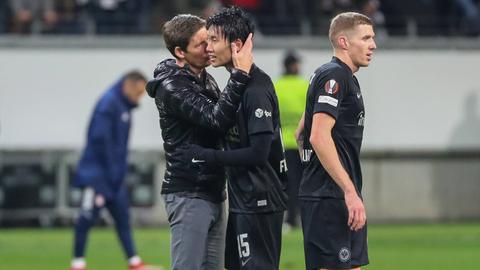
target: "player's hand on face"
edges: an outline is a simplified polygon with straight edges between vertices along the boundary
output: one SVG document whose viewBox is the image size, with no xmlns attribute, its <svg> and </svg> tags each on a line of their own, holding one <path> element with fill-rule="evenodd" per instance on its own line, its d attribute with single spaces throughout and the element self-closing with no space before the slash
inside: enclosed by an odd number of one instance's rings
<svg viewBox="0 0 480 270">
<path fill-rule="evenodd" d="M 232 60 L 234 67 L 243 71 L 247 73 L 249 73 L 250 70 L 253 63 L 253 55 L 252 51 L 253 47 L 253 35 L 251 32 L 240 50 L 237 46 L 236 43 L 232 42 L 231 44 Z"/>
<path fill-rule="evenodd" d="M 345 193 L 345 201 L 348 211 L 348 225 L 351 230 L 357 231 L 363 228 L 366 222 L 366 215 L 365 208 L 363 202 L 355 191 L 351 193 Z"/>
</svg>

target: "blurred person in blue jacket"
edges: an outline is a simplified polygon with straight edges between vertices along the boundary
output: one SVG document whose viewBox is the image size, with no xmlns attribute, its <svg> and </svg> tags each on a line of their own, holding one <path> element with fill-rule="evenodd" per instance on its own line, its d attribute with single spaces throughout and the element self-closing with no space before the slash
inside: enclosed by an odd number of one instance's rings
<svg viewBox="0 0 480 270">
<path fill-rule="evenodd" d="M 90 229 L 95 223 L 102 208 L 106 207 L 115 221 L 115 228 L 128 260 L 129 270 L 148 269 L 137 254 L 134 246 L 129 219 L 129 203 L 127 189 L 124 180 L 127 170 L 128 141 L 131 124 L 131 110 L 135 108 L 145 91 L 146 79 L 139 71 L 130 71 L 119 79 L 111 88 L 106 91 L 97 103 L 89 124 L 86 146 L 77 168 L 74 185 L 83 189 L 80 215 L 75 224 L 74 237 L 74 257 L 71 263 L 71 270 L 86 270 L 86 262 L 84 257 L 88 233 Z"/>
</svg>

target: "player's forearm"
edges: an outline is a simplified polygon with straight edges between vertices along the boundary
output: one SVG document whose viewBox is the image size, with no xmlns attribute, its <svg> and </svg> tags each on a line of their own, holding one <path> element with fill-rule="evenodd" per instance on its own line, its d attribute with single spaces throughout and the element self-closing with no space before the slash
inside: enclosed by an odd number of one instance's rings
<svg viewBox="0 0 480 270">
<path fill-rule="evenodd" d="M 294 134 L 298 149 L 300 158 L 302 160 L 304 159 L 303 155 L 304 141 L 304 126 L 305 116 L 305 112 L 303 112 L 302 116 L 298 124 Z"/>
<path fill-rule="evenodd" d="M 338 157 L 338 154 L 333 140 L 330 134 L 317 134 L 315 135 L 311 134 L 310 141 L 319 160 L 327 172 L 343 191 L 345 193 L 356 192 L 353 183 L 345 169 L 343 167 Z"/>
<path fill-rule="evenodd" d="M 215 158 L 216 162 L 224 166 L 262 166 L 268 162 L 268 156 L 270 151 L 272 138 L 272 134 L 268 133 L 261 133 L 250 136 L 250 140 L 251 146 L 244 148 L 233 150 L 225 151 L 219 150 L 215 151 Z"/>
<path fill-rule="evenodd" d="M 295 137 L 297 144 L 301 152 L 301 148 L 303 148 L 303 140 L 304 122 L 305 113 L 304 111 L 295 131 Z"/>
</svg>

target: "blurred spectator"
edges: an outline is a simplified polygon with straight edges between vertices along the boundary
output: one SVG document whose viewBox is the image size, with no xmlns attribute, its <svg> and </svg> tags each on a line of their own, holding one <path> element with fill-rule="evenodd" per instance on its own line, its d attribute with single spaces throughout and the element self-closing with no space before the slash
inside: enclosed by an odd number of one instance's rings
<svg viewBox="0 0 480 270">
<path fill-rule="evenodd" d="M 78 34 L 84 33 L 95 34 L 147 34 L 161 32 L 161 26 L 175 14 L 188 13 L 207 18 L 223 6 L 237 5 L 250 14 L 257 28 L 263 35 L 327 35 L 331 17 L 341 12 L 350 11 L 358 11 L 372 18 L 375 23 L 377 37 L 394 36 L 436 36 L 441 35 L 478 36 L 480 32 L 480 0 L 406 0 L 402 1 L 390 0 L 178 0 L 174 1 L 158 0 L 0 0 L 0 33 L 10 32 L 17 33 Z"/>
<path fill-rule="evenodd" d="M 76 0 L 55 0 L 55 10 L 57 14 L 58 18 L 57 23 L 48 27 L 44 27 L 42 30 L 43 33 L 52 34 L 78 34 L 85 33 L 85 22 L 81 22 L 80 18 L 79 7 L 77 4 Z"/>
<path fill-rule="evenodd" d="M 479 0 L 452 0 L 456 11 L 457 11 L 460 19 L 460 26 L 462 27 L 463 33 L 469 36 L 478 36 L 480 33 L 480 21 Z"/>
<path fill-rule="evenodd" d="M 149 11 L 151 7 L 151 0 L 143 0 L 139 1 L 135 0 L 77 0 L 77 2 L 88 9 L 94 21 L 95 27 L 95 32 L 99 34 L 141 34 L 147 32 L 146 25 L 144 22 L 146 18 L 149 18 Z"/>
<path fill-rule="evenodd" d="M 237 6 L 243 9 L 248 12 L 253 13 L 260 9 L 262 0 L 222 0 L 222 4 L 225 6 L 233 6 L 231 5 Z"/>
<path fill-rule="evenodd" d="M 6 26 L 7 22 L 7 9 L 6 2 L 1 0 L 0 1 L 0 34 L 4 33 L 5 31 Z"/>
<path fill-rule="evenodd" d="M 12 33 L 19 33 L 23 34 L 31 32 L 33 24 L 39 25 L 43 23 L 44 25 L 49 26 L 53 25 L 58 21 L 58 16 L 54 9 L 54 0 L 10 0 L 9 3 L 12 11 L 13 21 Z"/>
<path fill-rule="evenodd" d="M 295 0 L 261 0 L 260 6 L 256 6 L 251 12 L 255 17 L 256 22 L 262 33 L 266 35 L 297 35 L 301 33 L 301 24 L 304 17 L 305 19 L 303 2 Z"/>
<path fill-rule="evenodd" d="M 283 62 L 284 69 L 284 73 L 275 83 L 275 89 L 278 99 L 280 110 L 280 117 L 282 125 L 282 135 L 285 148 L 285 156 L 288 168 L 287 174 L 288 180 L 287 190 L 289 198 L 287 212 L 287 217 L 286 221 L 288 225 L 284 228 L 297 227 L 298 207 L 298 198 L 299 186 L 303 171 L 298 148 L 294 135 L 296 129 L 301 118 L 305 107 L 306 95 L 308 87 L 308 81 L 300 76 L 300 59 L 294 51 L 288 51 L 285 55 Z"/>
<path fill-rule="evenodd" d="M 406 35 L 407 31 L 407 18 L 404 6 L 405 4 L 399 1 L 393 0 L 381 0 L 380 10 L 382 11 L 385 16 L 385 27 L 389 36 L 401 36 Z"/>
<path fill-rule="evenodd" d="M 198 16 L 203 18 L 207 18 L 217 12 L 220 7 L 222 6 L 222 2 L 219 0 L 179 0 L 173 1 L 153 0 L 152 7 L 152 24 L 153 32 L 161 32 L 163 26 L 165 22 L 169 20 L 174 16 L 178 14 L 190 14 Z"/>
<path fill-rule="evenodd" d="M 373 21 L 375 29 L 376 39 L 382 39 L 387 36 L 387 32 L 385 28 L 385 17 L 383 13 L 380 9 L 381 4 L 379 0 L 361 0 L 357 2 L 359 12 L 369 17 Z"/>
<path fill-rule="evenodd" d="M 316 0 L 302 0 L 304 1 L 310 22 L 313 35 L 327 35 L 330 24 L 330 19 L 339 13 L 346 11 L 352 11 L 354 8 L 353 2 L 350 0 L 324 0 L 320 1 Z"/>
</svg>

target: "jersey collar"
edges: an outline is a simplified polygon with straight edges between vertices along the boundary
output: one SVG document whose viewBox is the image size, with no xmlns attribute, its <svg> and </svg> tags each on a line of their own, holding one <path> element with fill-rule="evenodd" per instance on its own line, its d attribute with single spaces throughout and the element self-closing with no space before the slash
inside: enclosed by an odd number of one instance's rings
<svg viewBox="0 0 480 270">
<path fill-rule="evenodd" d="M 350 75 L 351 76 L 353 77 L 353 73 L 349 66 L 338 58 L 334 56 L 333 56 L 331 61 L 332 63 L 336 63 L 340 65 L 346 69 Z"/>
</svg>

